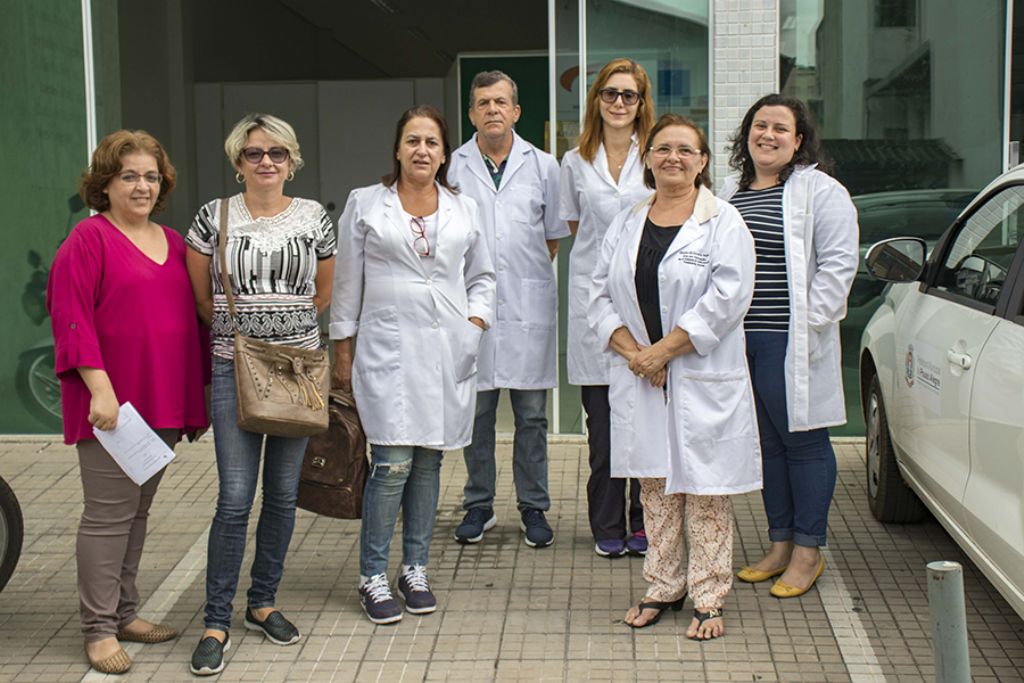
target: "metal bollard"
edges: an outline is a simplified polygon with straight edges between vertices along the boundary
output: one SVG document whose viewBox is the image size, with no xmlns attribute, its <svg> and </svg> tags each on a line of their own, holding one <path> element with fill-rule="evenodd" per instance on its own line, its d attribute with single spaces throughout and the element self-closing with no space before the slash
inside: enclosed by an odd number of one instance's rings
<svg viewBox="0 0 1024 683">
<path fill-rule="evenodd" d="M 931 615 L 936 683 L 970 683 L 970 666 L 967 639 L 965 604 L 962 567 L 958 562 L 936 561 L 927 564 L 929 609 Z"/>
</svg>

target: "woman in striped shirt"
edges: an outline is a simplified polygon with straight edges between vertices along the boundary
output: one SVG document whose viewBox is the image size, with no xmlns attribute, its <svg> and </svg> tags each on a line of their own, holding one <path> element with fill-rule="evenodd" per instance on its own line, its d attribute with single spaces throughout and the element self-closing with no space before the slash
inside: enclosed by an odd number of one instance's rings
<svg viewBox="0 0 1024 683">
<path fill-rule="evenodd" d="M 858 262 L 858 229 L 855 209 L 845 188 L 823 170 L 824 159 L 811 115 L 802 101 L 780 95 L 767 95 L 750 107 L 732 141 L 730 164 L 738 173 L 727 180 L 720 195 L 738 208 L 755 240 L 757 262 L 753 300 L 744 322 L 748 361 L 756 400 L 764 476 L 763 497 L 772 545 L 764 558 L 736 574 L 741 581 L 760 582 L 779 576 L 770 593 L 782 599 L 804 594 L 824 571 L 824 560 L 818 549 L 826 544 L 827 516 L 836 481 L 836 463 L 827 427 L 846 423 L 840 364 L 839 323 L 846 315 L 846 300 Z"/>
<path fill-rule="evenodd" d="M 226 199 L 210 201 L 200 209 L 187 235 L 187 262 L 200 317 L 211 329 L 213 362 L 211 408 L 219 482 L 218 500 L 209 535 L 204 631 L 192 657 L 190 669 L 195 675 L 211 675 L 223 670 L 236 588 L 244 552 L 247 526 L 262 460 L 262 500 L 244 626 L 263 633 L 273 644 L 288 645 L 300 640 L 298 630 L 274 605 L 294 524 L 298 482 L 307 439 L 272 436 L 246 431 L 238 426 L 233 347 L 234 332 L 286 346 L 315 349 L 321 346 L 318 318 L 330 302 L 336 244 L 330 217 L 317 201 L 285 195 L 285 184 L 303 164 L 294 130 L 286 121 L 264 114 L 249 114 L 237 123 L 225 142 L 225 151 L 245 191 Z M 229 315 L 217 253 L 220 216 L 227 212 L 226 266 L 228 279 L 236 300 L 237 320 Z"/>
</svg>

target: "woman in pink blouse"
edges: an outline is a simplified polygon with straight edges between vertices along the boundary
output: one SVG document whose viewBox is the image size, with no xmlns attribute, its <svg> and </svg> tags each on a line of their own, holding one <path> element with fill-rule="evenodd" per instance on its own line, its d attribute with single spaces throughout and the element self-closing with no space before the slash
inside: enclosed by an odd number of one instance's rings
<svg viewBox="0 0 1024 683">
<path fill-rule="evenodd" d="M 176 629 L 146 621 L 135 613 L 139 603 L 136 577 L 144 542 L 149 509 L 163 472 L 158 473 L 140 486 L 131 481 L 94 437 L 93 429 L 110 430 L 117 426 L 119 405 L 129 402 L 171 448 L 185 432 L 194 435 L 208 428 L 204 395 L 205 353 L 185 263 L 185 242 L 179 234 L 150 220 L 150 214 L 161 210 L 175 183 L 176 173 L 160 143 L 146 132 L 121 130 L 105 137 L 94 152 L 90 167 L 80 179 L 80 193 L 88 206 L 98 212 L 77 225 L 57 252 L 48 280 L 47 303 L 53 326 L 56 371 L 61 383 L 65 443 L 77 446 L 84 496 L 84 509 L 77 536 L 77 562 L 81 621 L 86 653 L 93 668 L 106 673 L 124 673 L 132 662 L 118 641 L 161 642 L 177 637 Z"/>
</svg>

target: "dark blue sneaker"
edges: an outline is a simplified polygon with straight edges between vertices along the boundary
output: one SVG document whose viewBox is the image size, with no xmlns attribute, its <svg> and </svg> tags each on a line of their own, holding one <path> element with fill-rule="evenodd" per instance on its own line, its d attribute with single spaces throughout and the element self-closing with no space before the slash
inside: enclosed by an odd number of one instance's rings
<svg viewBox="0 0 1024 683">
<path fill-rule="evenodd" d="M 361 577 L 361 583 L 358 589 L 362 606 L 370 621 L 376 624 L 388 624 L 402 620 L 402 612 L 398 603 L 392 595 L 389 582 L 386 574 L 382 573 L 368 577 Z"/>
<path fill-rule="evenodd" d="M 224 655 L 230 648 L 230 641 L 229 634 L 225 633 L 225 639 L 223 643 L 211 636 L 201 639 L 193 652 L 190 663 L 190 670 L 192 674 L 199 676 L 213 675 L 221 672 L 225 668 Z"/>
<path fill-rule="evenodd" d="M 600 556 L 610 558 L 615 558 L 623 556 L 627 553 L 627 548 L 625 542 L 619 539 L 598 540 L 595 546 L 595 552 Z"/>
<path fill-rule="evenodd" d="M 457 528 L 454 535 L 456 541 L 462 544 L 474 544 L 482 540 L 485 531 L 489 530 L 495 526 L 497 521 L 493 508 L 473 508 L 467 511 L 462 522 Z"/>
<path fill-rule="evenodd" d="M 640 556 L 645 556 L 648 548 L 648 542 L 645 530 L 641 529 L 633 532 L 631 536 L 626 541 L 626 545 L 629 553 L 633 555 Z"/>
<path fill-rule="evenodd" d="M 543 511 L 531 508 L 527 508 L 521 512 L 521 529 L 525 534 L 525 541 L 528 546 L 538 548 L 550 545 L 553 541 L 554 535 L 550 526 L 547 522 Z"/>
<path fill-rule="evenodd" d="M 425 567 L 420 565 L 403 565 L 398 581 L 398 592 L 405 602 L 406 610 L 413 614 L 426 614 L 434 612 L 437 606 L 437 601 L 431 590 Z"/>
</svg>

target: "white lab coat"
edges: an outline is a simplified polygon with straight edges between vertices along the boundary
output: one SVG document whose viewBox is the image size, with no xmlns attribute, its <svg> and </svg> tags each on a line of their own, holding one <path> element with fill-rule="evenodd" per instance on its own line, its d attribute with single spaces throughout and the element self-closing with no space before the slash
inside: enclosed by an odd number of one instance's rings
<svg viewBox="0 0 1024 683">
<path fill-rule="evenodd" d="M 401 203 L 395 189 L 380 184 L 351 191 L 339 225 L 339 245 L 332 296 L 330 336 L 333 340 L 355 337 L 353 392 L 368 442 L 380 445 L 413 445 L 445 450 L 460 449 L 471 442 L 476 394 L 476 359 L 482 331 L 467 318 L 478 315 L 489 326 L 493 322 L 494 272 L 482 233 L 478 209 L 473 199 L 439 188 L 437 251 L 429 270 L 413 248 L 412 233 L 403 216 Z"/>
<path fill-rule="evenodd" d="M 640 157 L 636 136 L 616 184 L 608 170 L 606 153 L 602 143 L 592 163 L 582 160 L 577 148 L 566 153 L 562 160 L 560 187 L 560 219 L 580 222 L 570 255 L 568 293 L 567 368 L 569 382 L 575 385 L 607 385 L 609 381 L 608 357 L 603 353 L 607 340 L 599 340 L 587 323 L 587 309 L 591 279 L 607 229 L 617 214 L 651 195 L 653 191 L 643 184 L 643 167 Z"/>
<path fill-rule="evenodd" d="M 835 179 L 810 165 L 796 168 L 785 184 L 783 192 L 784 236 L 790 305 L 789 335 L 785 363 L 787 409 L 790 431 L 804 431 L 846 423 L 846 417 L 842 378 L 839 322 L 846 316 L 848 295 L 856 272 L 859 256 L 859 233 L 856 210 L 846 189 Z M 727 178 L 719 194 L 722 199 L 730 199 L 738 189 L 738 174 Z"/>
<path fill-rule="evenodd" d="M 611 364 L 609 401 L 611 410 L 611 477 L 666 477 L 666 494 L 729 495 L 758 490 L 763 485 L 759 442 L 742 322 L 752 299 L 755 257 L 753 240 L 737 210 L 702 187 L 692 215 L 677 233 L 658 268 L 662 326 L 666 335 L 677 327 L 687 331 L 695 350 L 670 360 L 665 391 L 632 374 L 625 359 L 608 345 L 613 332 L 624 325 L 642 347 L 651 345 L 637 299 L 635 280 L 637 254 L 651 199 L 619 214 L 609 228 L 593 278 L 588 318 Z"/>
<path fill-rule="evenodd" d="M 447 177 L 466 195 L 476 200 L 480 208 L 487 245 L 496 271 L 496 312 L 494 326 L 484 335 L 478 360 L 477 388 L 479 392 L 496 388 L 541 389 L 554 388 L 557 383 L 556 361 L 557 291 L 555 275 L 546 242 L 569 235 L 568 225 L 557 217 L 558 187 L 558 166 L 553 156 L 538 149 L 513 132 L 513 143 L 500 184 L 497 190 L 478 147 L 476 135 L 452 154 Z"/>
</svg>

